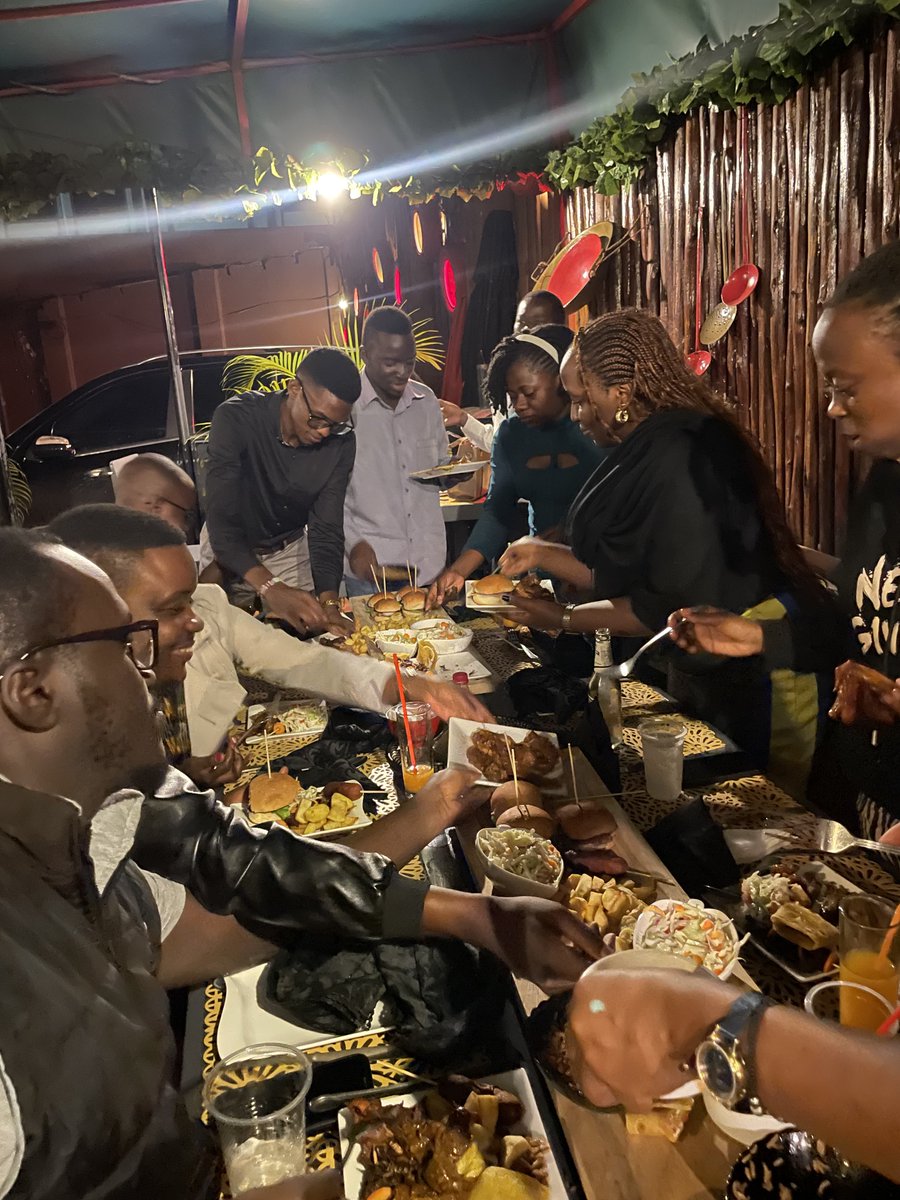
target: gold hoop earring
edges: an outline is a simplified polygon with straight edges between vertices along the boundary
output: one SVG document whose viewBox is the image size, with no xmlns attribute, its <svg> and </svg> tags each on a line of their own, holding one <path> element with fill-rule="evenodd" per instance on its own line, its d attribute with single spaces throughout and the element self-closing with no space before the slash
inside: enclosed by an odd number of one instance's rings
<svg viewBox="0 0 900 1200">
<path fill-rule="evenodd" d="M 627 405 L 622 404 L 615 412 L 615 421 L 617 425 L 622 425 L 627 424 L 630 420 L 630 412 Z"/>
</svg>

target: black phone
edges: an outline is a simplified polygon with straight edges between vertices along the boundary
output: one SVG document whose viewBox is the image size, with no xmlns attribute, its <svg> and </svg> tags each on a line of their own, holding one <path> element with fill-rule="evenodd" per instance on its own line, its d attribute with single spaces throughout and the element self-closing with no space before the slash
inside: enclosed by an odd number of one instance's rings
<svg viewBox="0 0 900 1200">
<path fill-rule="evenodd" d="M 313 1070 L 308 1099 L 340 1092 L 363 1091 L 374 1087 L 374 1082 L 369 1059 L 360 1053 L 338 1057 L 332 1061 L 326 1056 L 319 1060 L 313 1059 Z"/>
</svg>

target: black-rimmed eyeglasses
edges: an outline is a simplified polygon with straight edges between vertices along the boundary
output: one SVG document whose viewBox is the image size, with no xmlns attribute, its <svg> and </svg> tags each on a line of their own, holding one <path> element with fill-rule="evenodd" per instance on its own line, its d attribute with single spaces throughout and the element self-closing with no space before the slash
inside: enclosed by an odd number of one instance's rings
<svg viewBox="0 0 900 1200">
<path fill-rule="evenodd" d="M 308 424 L 311 429 L 326 429 L 335 436 L 340 436 L 349 432 L 353 426 L 348 422 L 334 421 L 323 414 L 313 410 L 308 400 L 302 381 L 298 377 L 297 382 L 308 413 Z"/>
<path fill-rule="evenodd" d="M 17 665 L 38 654 L 59 647 L 103 641 L 120 642 L 138 670 L 149 671 L 155 665 L 158 655 L 158 622 L 154 620 L 144 620 L 120 626 L 84 632 L 37 645 L 28 649 L 22 654 L 6 662 L 3 666 L 3 673 L 12 665 Z M 0 680 L 4 674 L 0 672 Z"/>
</svg>

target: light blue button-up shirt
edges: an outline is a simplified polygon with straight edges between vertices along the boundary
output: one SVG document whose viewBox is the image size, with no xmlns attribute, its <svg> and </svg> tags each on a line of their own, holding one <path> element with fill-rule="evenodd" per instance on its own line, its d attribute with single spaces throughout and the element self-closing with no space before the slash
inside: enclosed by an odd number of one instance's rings
<svg viewBox="0 0 900 1200">
<path fill-rule="evenodd" d="M 352 421 L 356 432 L 356 458 L 345 501 L 344 529 L 347 555 L 360 540 L 371 544 L 380 564 L 405 567 L 407 562 L 418 568 L 419 584 L 430 583 L 446 565 L 446 538 L 438 485 L 410 480 L 410 474 L 450 461 L 449 444 L 437 397 L 429 387 L 411 380 L 395 410 L 381 402 L 363 369 L 361 395 L 353 407 Z"/>
</svg>

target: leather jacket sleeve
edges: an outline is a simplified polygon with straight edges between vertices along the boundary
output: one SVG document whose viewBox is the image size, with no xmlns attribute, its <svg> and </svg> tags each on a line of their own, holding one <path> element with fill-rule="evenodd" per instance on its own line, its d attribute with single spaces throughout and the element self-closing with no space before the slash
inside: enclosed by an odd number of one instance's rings
<svg viewBox="0 0 900 1200">
<path fill-rule="evenodd" d="M 250 826 L 236 810 L 215 800 L 213 793 L 184 792 L 173 798 L 146 798 L 143 803 L 131 857 L 141 867 L 183 884 L 203 907 L 218 914 L 234 916 L 249 931 L 276 944 L 289 947 L 301 940 L 345 938 L 368 941 L 419 936 L 424 900 L 429 885 L 402 877 L 390 860 L 378 854 L 360 854 L 346 848 L 297 836 L 281 825 Z"/>
</svg>

